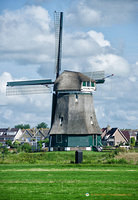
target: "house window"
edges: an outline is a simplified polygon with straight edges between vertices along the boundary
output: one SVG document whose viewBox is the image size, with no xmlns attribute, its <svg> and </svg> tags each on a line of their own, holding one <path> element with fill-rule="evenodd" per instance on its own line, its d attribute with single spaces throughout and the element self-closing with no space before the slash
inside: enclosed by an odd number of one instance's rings
<svg viewBox="0 0 138 200">
<path fill-rule="evenodd" d="M 62 143 L 62 136 L 63 135 L 60 134 L 56 135 L 56 143 Z"/>
</svg>

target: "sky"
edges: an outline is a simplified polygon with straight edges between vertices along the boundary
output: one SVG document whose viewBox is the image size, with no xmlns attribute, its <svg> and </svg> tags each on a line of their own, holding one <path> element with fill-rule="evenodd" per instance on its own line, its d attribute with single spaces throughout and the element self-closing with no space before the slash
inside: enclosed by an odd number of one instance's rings
<svg viewBox="0 0 138 200">
<path fill-rule="evenodd" d="M 27 80 L 51 78 L 55 80 L 54 68 L 55 62 L 55 44 L 54 21 L 54 11 L 63 11 L 64 13 L 62 60 L 61 72 L 65 70 L 69 70 L 82 72 L 87 72 L 104 70 L 106 75 L 114 74 L 114 76 L 106 79 L 105 83 L 101 85 L 97 85 L 97 90 L 93 95 L 96 115 L 100 128 L 110 125 L 111 127 L 128 128 L 134 129 L 138 128 L 138 0 L 132 0 L 65 0 L 1 0 L 0 3 L 0 128 L 13 127 L 18 124 L 30 124 L 33 128 L 39 123 L 46 122 L 50 127 L 52 102 L 52 93 L 17 96 L 6 96 L 6 83 L 10 81 L 21 80 Z"/>
</svg>

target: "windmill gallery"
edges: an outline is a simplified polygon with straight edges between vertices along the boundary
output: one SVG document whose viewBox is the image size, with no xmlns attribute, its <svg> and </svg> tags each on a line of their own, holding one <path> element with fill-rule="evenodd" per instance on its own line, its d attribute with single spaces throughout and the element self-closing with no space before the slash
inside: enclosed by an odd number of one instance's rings
<svg viewBox="0 0 138 200">
<path fill-rule="evenodd" d="M 50 146 L 49 151 L 62 150 L 75 150 L 79 149 L 84 150 L 93 150 L 93 148 L 101 146 L 101 130 L 99 126 L 96 118 L 95 111 L 93 103 L 93 93 L 96 89 L 96 84 L 100 84 L 104 83 L 105 79 L 103 70 L 99 72 L 83 73 L 73 71 L 69 71 L 65 70 L 60 75 L 61 67 L 61 56 L 62 40 L 63 18 L 63 13 L 55 12 L 56 53 L 56 80 L 52 81 L 51 79 L 39 80 L 18 81 L 14 82 L 7 82 L 7 95 L 12 95 L 37 93 L 41 93 L 46 92 L 50 85 L 53 85 L 53 96 L 51 120 L 51 127 L 49 132 Z"/>
</svg>

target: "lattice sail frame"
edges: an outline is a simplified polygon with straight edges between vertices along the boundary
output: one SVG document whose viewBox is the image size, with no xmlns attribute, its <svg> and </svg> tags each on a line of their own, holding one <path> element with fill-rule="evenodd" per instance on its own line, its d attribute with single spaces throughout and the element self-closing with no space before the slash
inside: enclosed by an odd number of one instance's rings
<svg viewBox="0 0 138 200">
<path fill-rule="evenodd" d="M 96 71 L 92 72 L 84 72 L 83 74 L 89 77 L 94 80 L 95 80 L 96 84 L 101 84 L 105 82 L 105 71 Z"/>
<path fill-rule="evenodd" d="M 52 91 L 52 85 L 53 83 L 51 79 L 47 79 L 43 80 L 37 80 L 23 81 L 7 82 L 6 93 L 7 96 L 14 95 L 21 95 L 38 94 L 51 93 Z"/>
<path fill-rule="evenodd" d="M 14 87 L 10 86 L 6 87 L 6 94 L 7 96 L 20 95 L 26 95 L 35 94 L 39 94 L 52 93 L 52 89 L 50 87 L 43 85 L 29 85 L 27 86 L 12 86 Z"/>
</svg>

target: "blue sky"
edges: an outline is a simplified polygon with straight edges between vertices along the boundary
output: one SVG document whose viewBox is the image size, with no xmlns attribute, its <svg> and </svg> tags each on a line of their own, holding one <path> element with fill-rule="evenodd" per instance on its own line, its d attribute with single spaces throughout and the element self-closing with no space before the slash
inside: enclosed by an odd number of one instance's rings
<svg viewBox="0 0 138 200">
<path fill-rule="evenodd" d="M 112 127 L 127 128 L 138 128 L 138 104 L 137 106 L 138 98 L 138 0 L 90 0 L 19 0 L 0 0 L 0 38 L 1 42 L 0 47 L 0 127 L 12 127 L 17 124 L 24 123 L 28 123 L 34 126 L 43 121 L 50 125 L 51 111 L 51 94 L 24 96 L 19 96 L 9 97 L 5 96 L 5 86 L 7 81 L 48 78 L 54 78 L 54 54 L 55 50 L 53 14 L 55 10 L 64 12 L 63 50 L 62 63 L 62 71 L 66 69 L 83 72 L 89 71 L 104 70 L 107 75 L 114 73 L 114 77 L 107 79 L 104 85 L 97 86 L 97 90 L 94 94 L 94 102 L 97 117 L 100 127 L 106 127 L 109 123 Z"/>
</svg>

